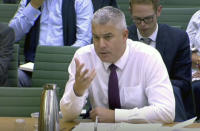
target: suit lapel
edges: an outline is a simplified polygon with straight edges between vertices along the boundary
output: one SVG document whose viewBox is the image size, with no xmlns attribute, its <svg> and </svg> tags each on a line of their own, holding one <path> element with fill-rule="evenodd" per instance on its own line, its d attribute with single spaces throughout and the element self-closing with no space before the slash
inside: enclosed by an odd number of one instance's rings
<svg viewBox="0 0 200 131">
<path fill-rule="evenodd" d="M 165 32 L 163 28 L 162 29 L 163 26 L 159 24 L 158 27 L 158 31 L 156 41 L 156 48 L 160 53 L 162 56 L 163 58 L 165 55 L 165 49 L 166 43 L 165 45 L 166 41 L 165 43 L 166 40 L 164 39 L 166 39 L 164 34 Z"/>
</svg>

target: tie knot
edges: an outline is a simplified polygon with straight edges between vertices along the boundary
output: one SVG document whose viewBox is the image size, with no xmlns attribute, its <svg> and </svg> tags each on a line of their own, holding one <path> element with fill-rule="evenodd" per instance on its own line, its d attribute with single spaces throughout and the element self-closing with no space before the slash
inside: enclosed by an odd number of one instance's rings
<svg viewBox="0 0 200 131">
<path fill-rule="evenodd" d="M 149 38 L 141 38 L 141 41 L 149 45 L 152 40 Z"/>
<path fill-rule="evenodd" d="M 111 70 L 116 70 L 117 66 L 113 64 L 112 63 L 109 67 L 110 70 L 113 71 Z"/>
</svg>

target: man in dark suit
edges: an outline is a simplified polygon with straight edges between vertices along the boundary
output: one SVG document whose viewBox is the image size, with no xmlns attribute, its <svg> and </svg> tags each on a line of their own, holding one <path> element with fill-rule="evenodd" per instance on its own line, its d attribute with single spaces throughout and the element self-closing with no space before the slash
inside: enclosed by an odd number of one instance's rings
<svg viewBox="0 0 200 131">
<path fill-rule="evenodd" d="M 191 84 L 190 86 L 191 78 L 191 59 L 189 41 L 188 36 L 186 32 L 176 28 L 174 28 L 164 24 L 157 24 L 157 18 L 161 15 L 162 7 L 159 0 L 130 0 L 130 11 L 135 24 L 131 25 L 128 29 L 129 29 L 129 38 L 137 41 L 141 40 L 146 43 L 145 40 L 148 39 L 150 45 L 157 49 L 160 53 L 163 59 L 168 71 L 174 91 L 176 102 L 176 110 L 175 121 L 182 121 L 188 118 L 186 114 L 184 103 L 184 99 L 186 99 L 191 91 Z"/>
<path fill-rule="evenodd" d="M 8 65 L 10 60 L 12 56 L 13 48 L 13 43 L 15 38 L 14 31 L 5 24 L 0 23 L 0 86 L 4 86 L 8 85 L 7 81 L 8 73 L 7 74 L 8 70 Z"/>
<path fill-rule="evenodd" d="M 105 6 L 109 6 L 118 7 L 117 4 L 116 0 L 92 0 L 94 11 L 94 12 L 99 9 Z"/>
</svg>

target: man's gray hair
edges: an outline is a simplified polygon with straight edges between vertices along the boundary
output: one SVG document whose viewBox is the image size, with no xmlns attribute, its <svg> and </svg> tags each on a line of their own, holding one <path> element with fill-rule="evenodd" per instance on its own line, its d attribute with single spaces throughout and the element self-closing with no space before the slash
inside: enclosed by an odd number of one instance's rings
<svg viewBox="0 0 200 131">
<path fill-rule="evenodd" d="M 92 21 L 93 24 L 99 24 L 104 25 L 108 23 L 109 22 L 110 22 L 115 25 L 118 27 L 116 28 L 123 29 L 127 29 L 126 21 L 124 13 L 120 10 L 111 6 L 106 6 L 96 11 L 94 14 Z"/>
</svg>

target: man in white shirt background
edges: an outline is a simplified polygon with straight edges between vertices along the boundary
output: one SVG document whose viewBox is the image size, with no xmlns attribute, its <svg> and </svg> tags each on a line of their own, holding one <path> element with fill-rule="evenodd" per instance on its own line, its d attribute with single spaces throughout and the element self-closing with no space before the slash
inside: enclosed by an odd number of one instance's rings
<svg viewBox="0 0 200 131">
<path fill-rule="evenodd" d="M 192 80 L 193 78 L 192 87 L 194 97 L 195 109 L 195 114 L 197 117 L 197 122 L 200 122 L 200 101 L 199 103 L 200 97 L 200 10 L 198 10 L 191 18 L 186 30 L 186 31 L 188 34 L 190 41 L 190 45 L 192 53 Z"/>
<path fill-rule="evenodd" d="M 128 32 L 124 14 L 118 9 L 108 6 L 95 12 L 92 22 L 93 44 L 78 49 L 74 56 L 68 69 L 69 73 L 69 79 L 66 85 L 65 92 L 60 102 L 60 107 L 65 121 L 71 121 L 77 118 L 80 114 L 82 109 L 86 103 L 86 99 L 88 96 L 93 109 L 90 112 L 90 116 L 93 121 L 97 115 L 100 122 L 119 122 L 144 123 L 148 122 L 152 123 L 156 122 L 161 123 L 169 123 L 173 122 L 175 115 L 175 101 L 173 91 L 165 65 L 159 53 L 153 48 L 139 42 L 128 39 Z M 110 82 L 114 72 L 110 70 L 110 65 L 115 67 L 115 79 L 119 82 Z M 113 86 L 109 85 L 115 84 L 114 91 L 112 91 Z"/>
</svg>

